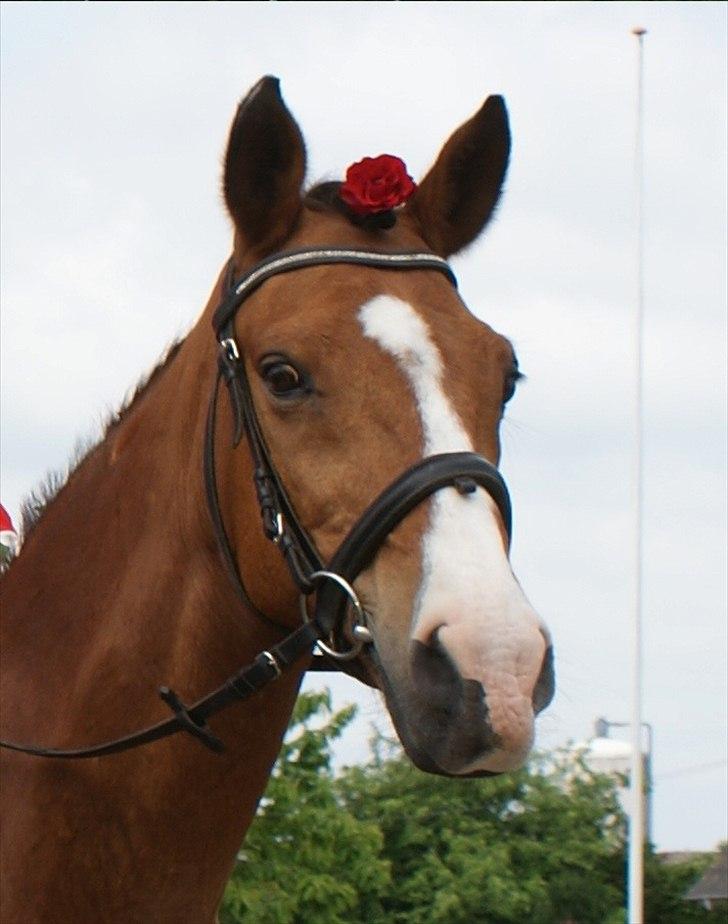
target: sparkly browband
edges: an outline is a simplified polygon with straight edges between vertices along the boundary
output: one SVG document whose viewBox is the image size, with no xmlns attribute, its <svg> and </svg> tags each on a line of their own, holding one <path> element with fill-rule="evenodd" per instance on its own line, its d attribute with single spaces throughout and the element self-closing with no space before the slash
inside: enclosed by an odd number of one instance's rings
<svg viewBox="0 0 728 924">
<path fill-rule="evenodd" d="M 275 254 L 252 267 L 244 276 L 230 287 L 230 292 L 217 309 L 213 317 L 213 327 L 218 334 L 232 318 L 240 304 L 267 279 L 271 276 L 305 267 L 327 264 L 356 264 L 380 268 L 403 269 L 433 269 L 445 274 L 451 283 L 457 287 L 457 279 L 446 261 L 432 253 L 421 252 L 389 253 L 361 250 L 333 248 L 306 249 Z"/>
</svg>

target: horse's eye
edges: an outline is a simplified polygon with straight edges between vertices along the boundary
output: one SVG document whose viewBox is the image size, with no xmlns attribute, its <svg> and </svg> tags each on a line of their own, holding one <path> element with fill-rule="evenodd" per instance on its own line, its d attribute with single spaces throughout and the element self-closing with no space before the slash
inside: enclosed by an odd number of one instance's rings
<svg viewBox="0 0 728 924">
<path fill-rule="evenodd" d="M 502 402 L 504 407 L 512 398 L 515 392 L 518 381 L 524 378 L 524 376 L 515 365 L 508 375 L 505 381 Z"/>
<path fill-rule="evenodd" d="M 264 363 L 261 371 L 270 392 L 277 397 L 289 397 L 296 393 L 300 393 L 303 389 L 303 378 L 300 372 L 291 364 L 282 360 L 272 360 Z"/>
</svg>

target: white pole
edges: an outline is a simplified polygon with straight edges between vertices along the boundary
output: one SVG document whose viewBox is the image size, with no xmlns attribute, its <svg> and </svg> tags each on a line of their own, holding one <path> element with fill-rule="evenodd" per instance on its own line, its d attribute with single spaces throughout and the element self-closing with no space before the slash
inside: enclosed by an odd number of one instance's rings
<svg viewBox="0 0 728 924">
<path fill-rule="evenodd" d="M 630 781 L 630 792 L 628 870 L 628 924 L 644 924 L 644 852 L 645 834 L 642 741 L 642 596 L 643 582 L 642 559 L 643 509 L 643 342 L 644 286 L 643 259 L 644 255 L 643 104 L 643 40 L 646 30 L 638 27 L 632 30 L 638 41 L 638 69 L 637 118 L 635 146 L 635 180 L 637 240 L 637 298 L 635 328 L 636 353 L 635 424 L 635 468 L 634 479 L 635 501 L 635 568 L 633 644 L 632 703 L 631 738 L 632 746 Z"/>
</svg>

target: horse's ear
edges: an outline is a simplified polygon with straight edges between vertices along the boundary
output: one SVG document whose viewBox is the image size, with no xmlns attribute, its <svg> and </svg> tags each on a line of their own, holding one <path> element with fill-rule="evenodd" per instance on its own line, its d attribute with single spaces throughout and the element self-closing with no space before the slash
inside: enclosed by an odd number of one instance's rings
<svg viewBox="0 0 728 924">
<path fill-rule="evenodd" d="M 225 158 L 224 185 L 225 202 L 236 227 L 236 250 L 251 251 L 258 257 L 273 249 L 289 236 L 301 211 L 301 189 L 305 172 L 305 147 L 299 127 L 282 100 L 278 78 L 268 76 L 261 79 L 240 103 L 231 129 Z"/>
<path fill-rule="evenodd" d="M 435 252 L 446 258 L 471 243 L 483 229 L 492 215 L 499 200 L 507 168 L 510 149 L 510 136 L 507 111 L 502 96 L 489 96 L 479 111 L 452 135 L 406 207 L 408 212 L 414 216 L 425 239 Z"/>
</svg>

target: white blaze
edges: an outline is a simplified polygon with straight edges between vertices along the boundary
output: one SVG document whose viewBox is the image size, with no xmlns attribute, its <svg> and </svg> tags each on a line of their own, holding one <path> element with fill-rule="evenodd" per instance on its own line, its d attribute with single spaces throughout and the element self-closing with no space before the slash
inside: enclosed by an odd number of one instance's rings
<svg viewBox="0 0 728 924">
<path fill-rule="evenodd" d="M 453 487 L 434 493 L 429 528 L 423 540 L 422 581 L 414 606 L 412 637 L 426 644 L 435 631 L 464 678 L 478 680 L 485 688 L 491 726 L 503 739 L 503 748 L 463 772 L 476 769 L 500 770 L 519 765 L 532 743 L 533 716 L 530 695 L 541 668 L 545 647 L 539 620 L 514 578 L 504 549 L 495 503 L 483 489 L 462 497 Z M 360 308 L 359 318 L 365 335 L 394 357 L 411 384 L 421 420 L 424 437 L 423 456 L 446 452 L 473 451 L 473 443 L 443 389 L 443 360 L 426 323 L 412 306 L 396 297 L 379 295 Z"/>
</svg>

